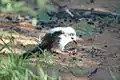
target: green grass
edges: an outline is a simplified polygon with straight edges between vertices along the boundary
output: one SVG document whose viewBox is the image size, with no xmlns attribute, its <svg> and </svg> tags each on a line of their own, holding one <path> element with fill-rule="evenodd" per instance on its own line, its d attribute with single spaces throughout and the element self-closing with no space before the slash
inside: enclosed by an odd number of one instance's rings
<svg viewBox="0 0 120 80">
<path fill-rule="evenodd" d="M 19 58 L 17 55 L 10 53 L 12 54 L 10 54 L 6 57 L 1 57 L 0 60 L 1 58 L 0 63 L 0 80 L 25 80 L 26 79 L 27 80 L 29 70 L 26 68 L 26 64 L 25 64 L 24 60 L 20 59 Z"/>
<path fill-rule="evenodd" d="M 92 36 L 94 33 L 94 25 L 86 24 L 88 23 L 84 20 L 83 20 L 78 23 L 73 25 L 73 26 L 76 31 L 78 37 L 80 35 L 85 36 Z"/>
<path fill-rule="evenodd" d="M 61 77 L 57 76 L 59 75 L 54 74 L 53 76 L 49 76 L 43 69 L 43 67 L 47 67 L 49 66 L 48 64 L 52 65 L 52 63 L 53 65 L 52 60 L 50 60 L 52 57 L 49 52 L 45 52 L 44 56 L 42 53 L 39 57 L 40 58 L 33 62 L 32 61 L 28 59 L 29 60 L 25 59 L 21 59 L 23 58 L 21 56 L 14 52 L 14 48 L 12 47 L 14 44 L 14 38 L 11 37 L 13 37 L 12 34 L 14 33 L 10 32 L 6 31 L 8 32 L 4 32 L 2 33 L 1 31 L 1 35 L 0 36 L 1 36 L 0 40 L 2 40 L 1 47 L 0 48 L 3 47 L 8 49 L 9 51 L 10 49 L 10 53 L 9 53 L 5 56 L 6 55 L 0 56 L 0 80 L 61 80 Z M 2 37 L 3 37 L 6 36 L 9 38 L 9 42 L 7 43 L 5 43 L 2 39 Z M 35 73 L 35 70 L 37 70 L 37 73 Z"/>
<path fill-rule="evenodd" d="M 58 76 L 54 75 L 54 77 L 51 77 L 47 75 L 47 72 L 46 74 L 41 66 L 40 65 L 42 64 L 38 64 L 34 63 L 34 65 L 28 60 L 24 60 L 17 55 L 18 54 L 11 53 L 9 54 L 7 55 L 9 56 L 3 56 L 5 57 L 1 56 L 0 59 L 0 80 L 31 80 L 29 79 L 34 80 L 60 80 L 62 79 Z M 34 73 L 34 71 L 29 66 L 33 67 L 33 68 L 37 69 L 38 72 L 36 73 L 38 74 Z"/>
<path fill-rule="evenodd" d="M 47 0 L 34 0 L 35 3 L 36 1 L 36 7 L 39 9 L 35 9 L 29 4 L 24 1 L 18 0 L 1 0 L 0 3 L 2 5 L 0 9 L 0 12 L 5 13 L 11 13 L 24 14 L 22 15 L 26 14 L 32 16 L 36 16 L 41 18 L 41 21 L 43 19 L 47 19 L 50 17 L 46 16 L 45 12 L 46 14 L 46 11 L 55 11 L 56 9 L 57 8 L 53 5 L 49 3 L 51 2 Z M 37 16 L 37 15 L 41 15 L 42 16 Z"/>
</svg>

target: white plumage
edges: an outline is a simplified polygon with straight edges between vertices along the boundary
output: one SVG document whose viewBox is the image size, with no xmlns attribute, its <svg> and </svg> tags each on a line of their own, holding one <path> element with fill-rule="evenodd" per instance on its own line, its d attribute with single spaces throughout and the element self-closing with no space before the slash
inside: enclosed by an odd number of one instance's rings
<svg viewBox="0 0 120 80">
<path fill-rule="evenodd" d="M 50 29 L 48 33 L 49 34 L 55 34 L 55 32 L 57 32 L 61 31 L 63 33 L 57 36 L 59 38 L 58 42 L 59 40 L 58 44 L 56 43 L 54 43 L 53 48 L 55 44 L 56 45 L 57 45 L 60 50 L 63 51 L 64 51 L 64 49 L 65 45 L 69 43 L 70 42 L 74 41 L 75 43 L 76 39 L 76 34 L 75 30 L 71 27 L 55 27 L 57 28 Z"/>
</svg>

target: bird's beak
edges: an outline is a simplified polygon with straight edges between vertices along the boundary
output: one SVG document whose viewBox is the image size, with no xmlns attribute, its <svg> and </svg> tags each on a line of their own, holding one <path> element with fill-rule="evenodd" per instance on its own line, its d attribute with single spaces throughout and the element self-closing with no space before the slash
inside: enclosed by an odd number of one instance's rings
<svg viewBox="0 0 120 80">
<path fill-rule="evenodd" d="M 75 40 L 73 39 L 75 38 L 72 38 L 73 42 L 77 45 L 77 41 Z"/>
<path fill-rule="evenodd" d="M 75 40 L 72 41 L 77 45 L 77 41 Z"/>
</svg>

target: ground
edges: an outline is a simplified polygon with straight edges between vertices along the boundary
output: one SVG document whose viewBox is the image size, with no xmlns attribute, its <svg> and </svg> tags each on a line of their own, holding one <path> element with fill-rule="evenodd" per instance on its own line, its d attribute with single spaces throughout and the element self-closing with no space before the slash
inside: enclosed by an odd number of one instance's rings
<svg viewBox="0 0 120 80">
<path fill-rule="evenodd" d="M 120 26 L 119 24 L 115 24 L 117 25 L 110 27 L 112 26 L 105 27 L 105 28 L 101 34 L 96 33 L 93 39 L 94 40 L 90 40 L 90 37 L 84 37 L 86 36 L 80 37 L 84 40 L 82 41 L 78 41 L 77 52 L 79 54 L 71 56 L 65 55 L 55 55 L 56 59 L 56 63 L 59 63 L 56 65 L 64 66 L 85 68 L 88 69 L 88 72 L 81 76 L 81 73 L 77 72 L 73 72 L 76 70 L 74 68 L 72 72 L 72 69 L 71 69 L 67 71 L 65 70 L 60 71 L 60 77 L 61 75 L 64 79 L 65 80 L 118 80 L 116 78 L 120 76 L 119 73 L 120 75 Z M 31 48 L 33 48 L 38 41 L 37 39 L 39 38 L 41 39 L 48 30 L 44 29 L 42 30 L 30 30 L 23 32 L 21 32 L 17 35 L 13 35 L 16 41 L 17 46 L 16 44 L 15 48 L 17 52 L 26 51 Z M 66 4 L 70 7 L 75 8 L 98 8 L 101 10 L 110 11 L 115 10 L 110 6 L 114 6 L 113 7 L 117 4 L 117 5 L 120 4 L 120 1 L 118 0 L 113 0 L 115 1 L 109 0 L 93 0 L 96 2 L 92 3 L 88 2 L 91 0 L 59 0 L 58 2 L 62 5 Z M 76 71 L 79 70 L 78 68 Z M 85 5 L 82 4 L 84 3 Z"/>
<path fill-rule="evenodd" d="M 114 76 L 118 77 L 120 73 L 120 56 L 119 52 L 120 46 L 119 42 L 120 43 L 119 39 L 120 37 L 118 32 L 120 32 L 118 29 L 119 28 L 108 28 L 110 27 L 106 28 L 102 34 L 96 34 L 96 35 L 93 41 L 91 41 L 87 38 L 89 37 L 82 37 L 83 41 L 78 41 L 78 55 L 74 56 L 57 55 L 57 63 L 60 63 L 57 65 L 70 66 L 77 66 L 89 69 L 91 71 L 92 68 L 93 70 L 97 68 L 97 72 L 96 72 L 89 77 L 89 78 L 85 76 L 81 77 L 74 75 L 71 74 L 73 73 L 67 72 L 61 72 L 60 75 L 63 76 L 65 77 L 63 78 L 69 78 L 64 80 L 68 80 L 87 80 L 107 80 L 111 79 L 113 73 L 114 75 Z M 17 52 L 23 51 L 23 50 L 25 51 L 29 49 L 34 47 L 37 42 L 35 42 L 37 41 L 30 36 L 36 36 L 36 32 L 42 36 L 46 33 L 43 32 L 46 30 L 41 30 L 43 31 L 32 31 L 32 32 L 27 34 L 27 33 L 23 36 L 21 33 L 19 37 L 15 37 L 17 42 L 16 49 Z M 71 61 L 67 59 L 72 59 Z M 66 59 L 66 60 L 63 61 L 63 59 Z M 79 59 L 81 60 L 76 60 Z M 112 75 L 111 73 L 112 70 Z M 59 61 L 58 59 L 59 57 Z M 75 61 L 74 59 L 75 57 Z M 77 75 L 79 75 L 78 73 Z M 69 77 L 70 76 L 72 77 Z"/>
</svg>

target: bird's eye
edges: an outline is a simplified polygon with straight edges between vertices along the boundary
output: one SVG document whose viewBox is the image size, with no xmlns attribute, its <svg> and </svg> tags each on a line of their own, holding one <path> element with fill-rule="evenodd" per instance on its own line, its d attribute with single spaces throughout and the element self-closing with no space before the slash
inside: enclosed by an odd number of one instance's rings
<svg viewBox="0 0 120 80">
<path fill-rule="evenodd" d="M 71 36 L 71 34 L 68 34 L 68 36 Z"/>
<path fill-rule="evenodd" d="M 74 34 L 72 33 L 68 34 L 71 36 L 74 36 Z"/>
</svg>

